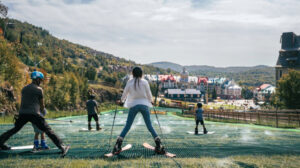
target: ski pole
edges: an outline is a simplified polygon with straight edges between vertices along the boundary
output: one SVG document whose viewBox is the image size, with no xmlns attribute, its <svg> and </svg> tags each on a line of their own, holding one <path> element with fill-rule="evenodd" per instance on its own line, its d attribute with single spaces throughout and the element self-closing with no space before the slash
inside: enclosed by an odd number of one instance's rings
<svg viewBox="0 0 300 168">
<path fill-rule="evenodd" d="M 118 106 L 117 101 L 117 97 L 118 97 L 116 94 L 116 103 L 114 115 L 113 122 L 112 126 L 111 131 L 109 142 L 109 146 L 108 150 L 109 150 L 111 146 L 111 142 L 113 130 L 116 116 Z"/>
<path fill-rule="evenodd" d="M 72 123 L 74 121 L 70 120 L 67 121 L 55 119 L 47 118 L 46 120 L 56 121 L 61 122 L 68 122 Z"/>
<path fill-rule="evenodd" d="M 155 113 L 156 118 L 158 123 L 162 138 L 163 140 L 164 138 L 163 133 L 161 127 L 158 117 L 157 112 L 155 108 L 157 101 L 158 94 L 159 88 L 159 77 L 157 72 L 157 74 L 156 77 L 157 75 L 156 88 L 155 98 L 154 102 L 153 109 Z"/>
</svg>

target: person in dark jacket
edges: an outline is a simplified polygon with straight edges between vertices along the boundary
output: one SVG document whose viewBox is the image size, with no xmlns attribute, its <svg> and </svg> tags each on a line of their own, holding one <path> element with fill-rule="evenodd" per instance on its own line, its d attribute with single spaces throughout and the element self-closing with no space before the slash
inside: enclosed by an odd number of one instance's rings
<svg viewBox="0 0 300 168">
<path fill-rule="evenodd" d="M 96 124 L 96 128 L 97 130 L 101 130 L 100 126 L 99 125 L 98 111 L 98 107 L 97 107 L 98 105 L 96 101 L 95 100 L 94 101 L 95 97 L 94 95 L 90 95 L 89 99 L 86 103 L 86 107 L 88 114 L 88 130 L 91 130 L 92 129 L 91 124 L 91 119 L 93 118 L 95 120 Z"/>
<path fill-rule="evenodd" d="M 196 109 L 195 118 L 196 123 L 195 132 L 196 136 L 198 133 L 198 126 L 200 122 L 203 127 L 203 133 L 206 134 L 207 134 L 207 130 L 205 126 L 203 118 L 203 114 L 202 103 L 197 103 L 197 107 L 199 108 Z"/>
<path fill-rule="evenodd" d="M 43 82 L 44 77 L 43 73 L 34 70 L 31 74 L 32 83 L 26 86 L 22 89 L 21 106 L 13 128 L 7 131 L 0 136 L 0 150 L 10 150 L 11 148 L 7 145 L 4 144 L 9 138 L 15 134 L 28 122 L 30 122 L 35 125 L 39 129 L 47 134 L 47 135 L 62 152 L 62 156 L 65 156 L 68 151 L 70 147 L 63 144 L 61 140 L 53 131 L 47 123 L 41 113 L 45 111 L 44 103 L 43 98 L 43 90 L 40 86 L 41 82 Z"/>
</svg>

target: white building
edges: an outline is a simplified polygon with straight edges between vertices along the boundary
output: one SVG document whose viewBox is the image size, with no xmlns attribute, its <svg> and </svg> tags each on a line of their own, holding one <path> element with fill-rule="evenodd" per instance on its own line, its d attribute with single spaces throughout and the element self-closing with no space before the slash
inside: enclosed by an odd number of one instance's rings
<svg viewBox="0 0 300 168">
<path fill-rule="evenodd" d="M 254 95 L 255 98 L 256 96 L 257 100 L 261 101 L 265 101 L 266 99 L 266 97 L 268 97 L 273 93 L 275 93 L 276 88 L 273 86 L 269 84 L 263 84 L 257 88 L 253 91 Z"/>
</svg>

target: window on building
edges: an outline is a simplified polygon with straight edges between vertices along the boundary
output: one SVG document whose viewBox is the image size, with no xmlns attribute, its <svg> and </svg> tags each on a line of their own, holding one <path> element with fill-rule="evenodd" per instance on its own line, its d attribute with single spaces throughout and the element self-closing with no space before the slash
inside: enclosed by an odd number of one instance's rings
<svg viewBox="0 0 300 168">
<path fill-rule="evenodd" d="M 279 76 L 281 79 L 282 75 L 282 70 L 280 70 L 279 73 L 280 73 Z"/>
</svg>

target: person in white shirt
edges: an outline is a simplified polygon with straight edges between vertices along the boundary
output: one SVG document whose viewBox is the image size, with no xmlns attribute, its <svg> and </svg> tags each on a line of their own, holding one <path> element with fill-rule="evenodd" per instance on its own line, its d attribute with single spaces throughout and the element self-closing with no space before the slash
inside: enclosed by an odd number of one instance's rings
<svg viewBox="0 0 300 168">
<path fill-rule="evenodd" d="M 165 152 L 164 148 L 161 144 L 161 142 L 160 138 L 155 131 L 152 126 L 150 118 L 150 114 L 149 107 L 152 107 L 152 95 L 149 84 L 145 79 L 142 79 L 143 73 L 142 69 L 139 67 L 135 67 L 132 71 L 133 79 L 130 79 L 127 83 L 124 90 L 121 99 L 116 102 L 121 105 L 125 102 L 123 106 L 129 108 L 128 118 L 127 119 L 126 124 L 124 128 L 118 138 L 113 150 L 113 153 L 116 154 L 120 153 L 123 140 L 130 129 L 135 118 L 138 112 L 140 112 L 143 116 L 145 122 L 148 129 L 152 135 L 156 143 L 155 152 L 159 154 L 164 154 Z"/>
</svg>

